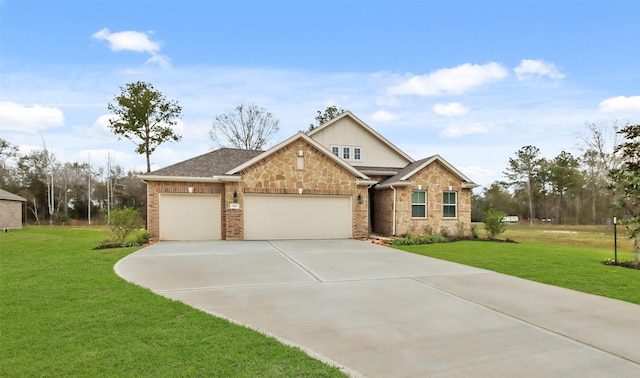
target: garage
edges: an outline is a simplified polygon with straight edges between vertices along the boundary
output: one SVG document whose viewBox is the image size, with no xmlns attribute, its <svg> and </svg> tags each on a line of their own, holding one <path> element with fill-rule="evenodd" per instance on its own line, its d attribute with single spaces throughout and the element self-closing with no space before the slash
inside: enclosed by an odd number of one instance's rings
<svg viewBox="0 0 640 378">
<path fill-rule="evenodd" d="M 244 208 L 245 240 L 291 239 L 329 239 L 352 238 L 352 205 L 350 196 L 281 195 L 245 194 Z"/>
<path fill-rule="evenodd" d="M 161 240 L 217 240 L 221 239 L 221 216 L 220 195 L 182 194 L 170 194 L 166 193 L 159 195 L 159 232 Z"/>
</svg>

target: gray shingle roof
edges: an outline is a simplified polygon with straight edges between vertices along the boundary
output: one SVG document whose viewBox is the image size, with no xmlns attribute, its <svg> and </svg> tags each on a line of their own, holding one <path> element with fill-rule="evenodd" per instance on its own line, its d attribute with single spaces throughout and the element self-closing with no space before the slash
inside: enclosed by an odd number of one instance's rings
<svg viewBox="0 0 640 378">
<path fill-rule="evenodd" d="M 434 156 L 432 156 L 414 162 L 409 164 L 403 168 L 395 175 L 384 180 L 379 183 L 381 184 L 388 184 L 393 183 L 402 182 L 402 178 L 407 174 L 421 165 Z"/>
<path fill-rule="evenodd" d="M 148 174 L 148 175 L 159 176 L 196 177 L 204 177 L 221 176 L 235 167 L 261 154 L 264 151 L 226 148 L 222 148 L 160 169 L 159 169 Z"/>
<path fill-rule="evenodd" d="M 26 201 L 26 199 L 22 197 L 9 192 L 4 190 L 0 189 L 0 199 L 6 200 L 17 201 Z"/>
</svg>

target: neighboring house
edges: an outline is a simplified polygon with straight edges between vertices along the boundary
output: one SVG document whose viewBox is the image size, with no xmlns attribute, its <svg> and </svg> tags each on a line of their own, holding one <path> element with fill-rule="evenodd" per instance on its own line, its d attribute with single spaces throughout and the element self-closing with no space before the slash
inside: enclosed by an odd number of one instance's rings
<svg viewBox="0 0 640 378">
<path fill-rule="evenodd" d="M 366 237 L 370 234 L 395 235 L 406 233 L 428 233 L 470 234 L 471 189 L 478 186 L 438 155 L 415 161 L 351 113 L 346 112 L 306 134 L 300 132 L 265 152 L 224 148 L 139 176 L 147 185 L 147 225 L 151 238 L 163 240 L 216 240 L 314 239 Z"/>
<path fill-rule="evenodd" d="M 7 191 L 0 189 L 0 229 L 17 229 L 22 228 L 23 203 L 27 199 L 11 193 Z"/>
</svg>

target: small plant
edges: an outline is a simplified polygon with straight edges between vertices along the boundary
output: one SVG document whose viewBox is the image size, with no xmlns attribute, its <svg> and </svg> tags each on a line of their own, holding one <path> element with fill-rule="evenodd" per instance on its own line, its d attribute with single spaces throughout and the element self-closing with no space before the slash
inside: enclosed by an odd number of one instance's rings
<svg viewBox="0 0 640 378">
<path fill-rule="evenodd" d="M 479 238 L 478 229 L 477 225 L 476 224 L 472 224 L 471 227 L 471 234 L 474 240 Z"/>
<path fill-rule="evenodd" d="M 443 238 L 448 239 L 450 235 L 450 231 L 447 227 L 443 226 L 441 226 L 440 230 L 440 234 Z"/>
<path fill-rule="evenodd" d="M 143 245 L 149 242 L 149 235 L 148 231 L 144 230 L 137 230 L 132 232 L 127 236 L 122 244 L 123 247 L 129 247 L 139 245 Z"/>
<path fill-rule="evenodd" d="M 119 245 L 124 246 L 128 236 L 134 231 L 141 229 L 143 225 L 140 214 L 137 210 L 126 207 L 122 209 L 112 211 L 109 217 L 109 221 L 111 232 L 111 237 L 102 244 L 104 245 Z"/>
<path fill-rule="evenodd" d="M 504 213 L 490 208 L 484 212 L 483 219 L 488 238 L 492 239 L 496 237 L 498 234 L 502 233 L 506 230 L 507 224 L 505 220 L 506 214 Z"/>
</svg>

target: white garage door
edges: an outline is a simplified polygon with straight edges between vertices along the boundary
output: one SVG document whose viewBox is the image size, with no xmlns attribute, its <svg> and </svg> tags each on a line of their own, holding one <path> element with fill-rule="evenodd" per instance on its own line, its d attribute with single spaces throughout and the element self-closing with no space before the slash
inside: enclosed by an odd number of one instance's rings
<svg viewBox="0 0 640 378">
<path fill-rule="evenodd" d="M 245 240 L 290 239 L 321 239 L 352 238 L 352 214 L 351 197 L 294 195 L 269 195 L 245 194 L 244 212 Z"/>
<path fill-rule="evenodd" d="M 160 240 L 217 240 L 221 239 L 221 218 L 220 195 L 178 194 L 160 194 L 159 199 L 159 214 Z"/>
</svg>

